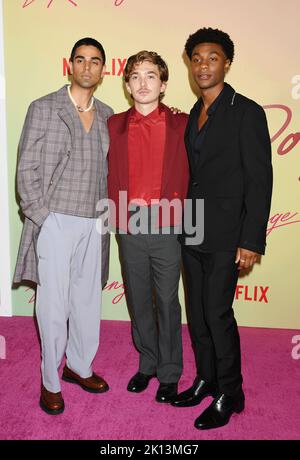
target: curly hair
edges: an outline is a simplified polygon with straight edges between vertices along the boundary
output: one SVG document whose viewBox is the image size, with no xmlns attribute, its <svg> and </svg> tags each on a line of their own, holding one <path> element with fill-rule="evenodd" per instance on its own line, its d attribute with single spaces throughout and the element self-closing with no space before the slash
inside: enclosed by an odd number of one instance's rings
<svg viewBox="0 0 300 460">
<path fill-rule="evenodd" d="M 202 43 L 214 43 L 219 44 L 222 48 L 226 56 L 230 61 L 232 63 L 234 55 L 234 44 L 229 35 L 226 33 L 218 29 L 208 28 L 201 28 L 191 35 L 189 37 L 186 42 L 185 46 L 185 50 L 190 60 L 191 59 L 194 48 L 198 45 Z"/>
<path fill-rule="evenodd" d="M 131 74 L 133 71 L 135 66 L 145 61 L 150 62 L 158 66 L 160 78 L 161 82 L 167 82 L 169 77 L 168 68 L 166 62 L 162 58 L 162 57 L 155 52 L 151 51 L 142 50 L 136 54 L 129 57 L 124 71 L 124 76 L 125 82 L 128 82 Z"/>
</svg>

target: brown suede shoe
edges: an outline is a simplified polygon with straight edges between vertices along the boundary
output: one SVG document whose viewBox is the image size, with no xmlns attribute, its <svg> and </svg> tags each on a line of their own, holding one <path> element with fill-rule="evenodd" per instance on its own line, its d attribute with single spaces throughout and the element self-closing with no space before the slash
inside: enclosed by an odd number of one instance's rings
<svg viewBox="0 0 300 460">
<path fill-rule="evenodd" d="M 86 391 L 93 393 L 102 393 L 108 391 L 109 387 L 103 378 L 94 373 L 93 373 L 91 377 L 87 378 L 83 378 L 71 370 L 65 365 L 63 372 L 62 379 L 67 382 L 74 383 L 79 385 Z"/>
<path fill-rule="evenodd" d="M 64 400 L 63 400 L 61 392 L 55 393 L 48 391 L 42 384 L 41 389 L 40 406 L 43 411 L 50 415 L 56 415 L 61 414 L 64 410 Z"/>
</svg>

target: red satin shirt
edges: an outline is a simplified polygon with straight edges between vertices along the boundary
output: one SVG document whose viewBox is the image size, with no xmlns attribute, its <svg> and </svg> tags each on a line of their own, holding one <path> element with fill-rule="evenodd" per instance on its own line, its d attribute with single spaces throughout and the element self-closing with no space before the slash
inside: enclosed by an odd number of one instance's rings
<svg viewBox="0 0 300 460">
<path fill-rule="evenodd" d="M 141 205 L 147 203 L 147 205 L 158 203 L 161 197 L 161 186 L 165 144 L 166 132 L 165 112 L 158 107 L 146 116 L 142 115 L 135 108 L 129 122 L 128 145 L 129 183 L 129 202 Z"/>
</svg>

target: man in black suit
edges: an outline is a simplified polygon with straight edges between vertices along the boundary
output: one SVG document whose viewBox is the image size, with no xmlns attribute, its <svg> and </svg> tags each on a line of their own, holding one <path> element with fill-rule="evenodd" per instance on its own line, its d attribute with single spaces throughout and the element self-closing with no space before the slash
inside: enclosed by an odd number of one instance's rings
<svg viewBox="0 0 300 460">
<path fill-rule="evenodd" d="M 192 218 L 193 222 L 198 221 L 195 216 L 197 199 L 204 199 L 204 238 L 201 244 L 193 243 L 193 238 L 181 235 L 182 251 L 188 302 L 188 318 L 197 367 L 197 375 L 191 388 L 178 395 L 172 404 L 178 407 L 193 406 L 200 403 L 204 397 L 211 395 L 215 398 L 208 407 L 195 421 L 195 427 L 199 429 L 216 428 L 227 424 L 232 414 L 241 412 L 244 408 L 245 397 L 242 388 L 241 359 L 239 334 L 232 307 L 239 270 L 251 268 L 259 255 L 265 252 L 266 228 L 270 209 L 272 185 L 271 146 L 265 113 L 260 105 L 237 93 L 224 80 L 234 57 L 234 45 L 228 34 L 217 29 L 203 28 L 191 35 L 186 42 L 185 49 L 190 61 L 192 75 L 202 94 L 191 110 L 185 136 L 191 174 L 188 197 L 192 202 L 192 216 L 188 215 L 185 219 Z"/>
</svg>

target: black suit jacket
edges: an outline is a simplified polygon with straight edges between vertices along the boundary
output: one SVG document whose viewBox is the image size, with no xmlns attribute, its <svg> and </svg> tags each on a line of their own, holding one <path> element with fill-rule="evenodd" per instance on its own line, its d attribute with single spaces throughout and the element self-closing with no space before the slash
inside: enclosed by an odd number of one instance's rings
<svg viewBox="0 0 300 460">
<path fill-rule="evenodd" d="M 271 146 L 266 117 L 263 108 L 253 101 L 235 92 L 231 85 L 225 84 L 224 93 L 209 125 L 201 150 L 198 161 L 195 163 L 195 156 L 192 152 L 189 133 L 192 123 L 198 119 L 201 101 L 197 101 L 191 111 L 185 134 L 185 141 L 189 159 L 190 169 L 190 180 L 187 198 L 192 199 L 193 203 L 199 198 L 204 199 L 204 242 L 198 246 L 201 250 L 211 252 L 229 250 L 235 250 L 240 247 L 264 254 L 266 241 L 266 229 L 270 211 L 272 184 Z M 187 244 L 184 232 L 180 242 Z M 192 219 L 195 225 L 195 214 Z"/>
</svg>

